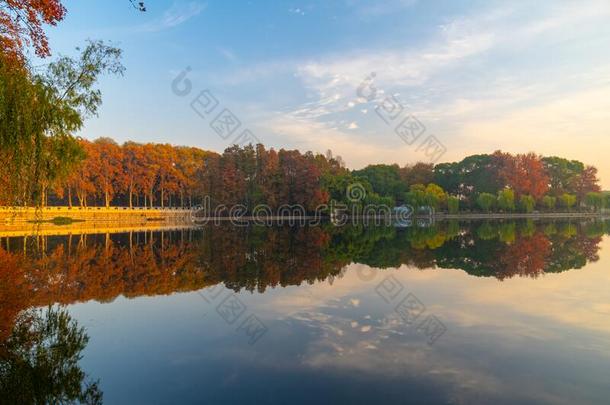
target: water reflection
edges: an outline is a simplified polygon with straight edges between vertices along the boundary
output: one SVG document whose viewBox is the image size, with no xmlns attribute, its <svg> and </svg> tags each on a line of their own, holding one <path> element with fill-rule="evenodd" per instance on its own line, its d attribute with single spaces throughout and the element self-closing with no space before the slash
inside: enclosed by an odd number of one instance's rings
<svg viewBox="0 0 610 405">
<path fill-rule="evenodd" d="M 14 327 L 8 337 L 0 343 L 0 396 L 2 403 L 21 404 L 73 403 L 102 404 L 102 395 L 97 382 L 88 381 L 87 376 L 78 363 L 89 339 L 83 328 L 78 326 L 65 309 L 58 307 L 49 307 L 45 310 L 33 309 L 22 312 L 16 320 Z"/>
<path fill-rule="evenodd" d="M 427 228 L 359 227 L 239 227 L 223 226 L 167 232 L 139 232 L 120 234 L 17 238 L 5 239 L 0 250 L 0 272 L 1 332 L 5 337 L 18 311 L 31 307 L 92 300 L 109 302 L 118 296 L 133 297 L 195 290 L 220 283 L 236 291 L 245 290 L 263 292 L 269 287 L 299 285 L 304 282 L 311 283 L 340 275 L 347 264 L 356 263 L 382 269 L 406 265 L 420 269 L 446 268 L 461 269 L 474 276 L 493 277 L 502 280 L 516 276 L 536 277 L 542 274 L 577 269 L 598 260 L 599 244 L 608 227 L 608 223 L 598 222 L 488 222 L 467 224 L 455 222 L 443 222 Z"/>
<path fill-rule="evenodd" d="M 537 356 L 543 364 L 566 355 L 554 348 L 542 347 L 540 338 L 561 339 L 549 319 L 538 319 L 543 314 L 562 320 L 566 332 L 596 347 L 602 347 L 608 336 L 587 334 L 573 325 L 606 331 L 599 319 L 553 307 L 549 294 L 529 289 L 533 295 L 524 300 L 524 290 L 501 287 L 510 279 L 535 279 L 544 274 L 580 269 L 598 260 L 603 235 L 610 229 L 609 222 L 442 222 L 426 228 L 362 227 L 244 227 L 218 226 L 167 232 L 138 232 L 104 235 L 13 238 L 0 240 L 0 341 L 9 342 L 27 308 L 92 301 L 125 305 L 120 297 L 156 296 L 193 291 L 220 284 L 233 291 L 244 293 L 259 301 L 258 312 L 272 331 L 256 351 L 264 352 L 268 362 L 245 363 L 238 355 L 233 363 L 260 376 L 273 376 L 270 364 L 294 368 L 296 346 L 307 345 L 298 360 L 311 371 L 325 368 L 328 380 L 342 386 L 350 382 L 350 396 L 370 399 L 365 391 L 352 387 L 363 382 L 392 389 L 379 398 L 394 400 L 404 393 L 396 388 L 406 377 L 421 384 L 413 391 L 422 401 L 445 402 L 454 394 L 439 389 L 446 384 L 473 391 L 476 384 L 484 384 L 486 394 L 475 403 L 498 398 L 500 370 L 494 378 L 470 364 L 481 352 L 502 363 L 514 355 L 526 362 L 527 356 Z M 410 275 L 402 280 L 410 289 L 415 285 L 432 311 L 442 315 L 454 334 L 438 350 L 416 349 L 426 342 L 413 330 L 406 330 L 390 307 L 360 305 L 371 300 L 374 286 L 387 274 Z M 197 362 L 197 376 L 207 375 L 218 390 L 235 395 L 236 386 L 218 380 L 235 354 L 236 336 L 215 336 L 222 327 L 221 320 L 205 318 L 213 323 L 208 331 L 210 351 L 197 354 L 199 344 L 185 343 L 181 357 L 187 362 L 204 355 L 206 364 L 217 367 L 212 375 Z M 493 346 L 491 337 L 510 332 L 523 338 L 536 339 L 519 354 Z M 129 329 L 135 340 L 147 341 L 175 319 L 163 318 L 162 325 Z M 503 324 L 481 309 L 507 301 L 513 312 L 502 312 Z M 514 316 L 522 301 L 532 304 L 537 297 L 540 315 Z M 464 325 L 479 327 L 477 339 L 454 341 Z M 183 384 L 199 384 L 174 365 L 172 377 L 169 371 L 155 378 L 181 378 Z M 184 311 L 200 310 L 204 302 L 196 294 Z M 347 376 L 327 371 L 340 365 L 361 374 Z M 464 282 L 455 271 L 435 271 L 431 269 L 462 269 L 476 286 Z M 330 394 L 331 386 L 316 379 L 317 388 Z M 133 360 L 134 365 L 153 354 L 147 353 Z M 126 333 L 106 326 L 109 335 Z M 596 303 L 596 311 L 604 311 L 606 303 Z M 156 301 L 160 315 L 167 305 Z M 607 365 L 595 364 L 601 376 Z M 476 302 L 467 307 L 464 296 Z M 557 294 L 564 289 L 558 286 L 551 292 Z M 165 370 L 168 364 L 160 363 L 157 368 Z M 296 380 L 305 377 L 294 370 Z M 193 332 L 184 330 L 181 339 Z M 426 285 L 426 280 L 434 280 L 434 285 Z"/>
</svg>

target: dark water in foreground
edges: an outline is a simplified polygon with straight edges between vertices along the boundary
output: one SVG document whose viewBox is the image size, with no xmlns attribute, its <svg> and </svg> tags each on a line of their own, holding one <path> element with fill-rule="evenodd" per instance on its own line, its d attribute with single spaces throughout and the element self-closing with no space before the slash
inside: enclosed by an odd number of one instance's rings
<svg viewBox="0 0 610 405">
<path fill-rule="evenodd" d="M 114 404 L 223 403 L 280 403 L 607 404 L 610 397 L 610 246 L 608 223 L 598 222 L 443 222 L 427 228 L 353 227 L 275 228 L 215 226 L 189 230 L 124 234 L 0 239 L 0 356 L 0 403 L 24 403 L 35 395 L 51 402 L 59 398 Z"/>
</svg>

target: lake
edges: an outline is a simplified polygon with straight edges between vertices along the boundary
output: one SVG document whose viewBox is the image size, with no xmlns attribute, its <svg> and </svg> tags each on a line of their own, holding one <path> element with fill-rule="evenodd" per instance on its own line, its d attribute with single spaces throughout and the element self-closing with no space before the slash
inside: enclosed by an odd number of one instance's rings
<svg viewBox="0 0 610 405">
<path fill-rule="evenodd" d="M 446 221 L 413 227 L 320 225 L 309 227 L 208 225 L 198 228 L 91 235 L 0 238 L 0 327 L 4 367 L 0 367 L 4 394 L 21 400 L 33 391 L 48 400 L 64 390 L 74 398 L 111 404 L 230 403 L 298 404 L 303 403 L 533 404 L 607 404 L 610 393 L 610 255 L 609 222 L 593 221 L 521 221 L 468 222 Z M 49 361 L 28 360 L 35 365 L 24 367 L 23 352 L 35 353 L 46 344 Z M 42 331 L 58 330 L 48 341 L 26 331 L 37 328 Z M 74 339 L 79 328 L 88 339 Z M 62 372 L 51 372 L 60 363 Z"/>
</svg>

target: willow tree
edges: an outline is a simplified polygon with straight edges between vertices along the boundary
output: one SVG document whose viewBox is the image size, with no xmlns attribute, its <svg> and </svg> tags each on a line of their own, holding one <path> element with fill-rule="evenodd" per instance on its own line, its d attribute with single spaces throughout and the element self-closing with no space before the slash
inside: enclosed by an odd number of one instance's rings
<svg viewBox="0 0 610 405">
<path fill-rule="evenodd" d="M 98 41 L 90 41 L 84 49 L 76 49 L 81 53 L 77 59 L 64 56 L 49 64 L 44 72 L 38 73 L 22 64 L 15 63 L 7 54 L 0 52 L 0 163 L 0 201 L 5 204 L 14 205 L 44 204 L 45 195 L 48 188 L 62 182 L 83 158 L 84 153 L 73 133 L 81 129 L 86 118 L 96 114 L 101 103 L 101 91 L 95 87 L 98 78 L 102 73 L 123 74 L 124 68 L 120 61 L 121 50 Z"/>
</svg>

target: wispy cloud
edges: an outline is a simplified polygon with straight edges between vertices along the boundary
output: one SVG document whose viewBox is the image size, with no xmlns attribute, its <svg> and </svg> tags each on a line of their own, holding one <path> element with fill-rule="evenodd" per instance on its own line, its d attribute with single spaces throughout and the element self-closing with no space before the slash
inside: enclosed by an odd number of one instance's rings
<svg viewBox="0 0 610 405">
<path fill-rule="evenodd" d="M 227 61 L 234 62 L 238 60 L 238 58 L 236 54 L 230 49 L 224 47 L 220 47 L 219 46 L 218 51 Z"/>
<path fill-rule="evenodd" d="M 149 31 L 154 32 L 161 31 L 178 26 L 199 15 L 207 7 L 207 3 L 204 3 L 193 1 L 185 3 L 181 2 L 175 2 L 165 11 L 161 17 L 149 23 L 142 27 L 142 31 Z"/>
<path fill-rule="evenodd" d="M 532 7 L 517 3 L 492 6 L 439 20 L 419 40 L 360 48 L 335 48 L 324 53 L 301 54 L 244 65 L 237 63 L 212 78 L 214 82 L 241 90 L 245 87 L 257 95 L 256 103 L 265 111 L 283 111 L 257 120 L 262 131 L 267 130 L 279 135 L 292 146 L 321 151 L 328 148 L 340 151 L 350 167 L 358 167 L 367 162 L 407 162 L 421 157 L 404 148 L 389 126 L 381 126 L 374 112 L 375 104 L 389 94 L 397 95 L 401 103 L 448 146 L 447 159 L 460 159 L 466 154 L 485 152 L 499 148 L 510 149 L 518 142 L 541 153 L 565 155 L 578 151 L 575 157 L 599 166 L 603 179 L 610 179 L 610 166 L 591 152 L 587 158 L 585 145 L 565 150 L 567 142 L 585 131 L 607 141 L 607 106 L 602 93 L 607 90 L 609 58 L 598 51 L 608 45 L 610 33 L 605 22 L 610 15 L 610 2 L 597 0 L 589 0 L 577 3 L 565 2 L 552 7 Z M 372 71 L 376 73 L 374 84 L 378 90 L 376 99 L 371 102 L 358 98 L 357 88 Z M 368 9 L 366 15 L 384 20 L 384 10 L 413 7 L 413 1 L 397 1 L 378 9 Z M 348 2 L 363 11 L 372 3 L 353 0 Z M 219 50 L 228 61 L 234 61 L 233 54 Z M 561 144 L 550 140 L 561 136 Z M 532 143 L 533 138 L 547 143 Z"/>
</svg>

